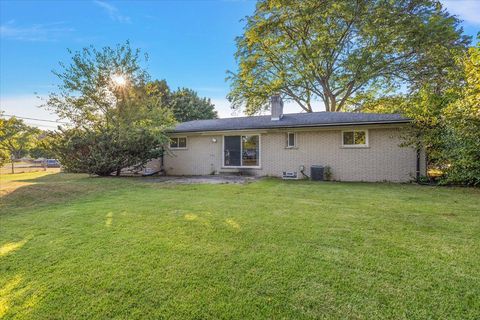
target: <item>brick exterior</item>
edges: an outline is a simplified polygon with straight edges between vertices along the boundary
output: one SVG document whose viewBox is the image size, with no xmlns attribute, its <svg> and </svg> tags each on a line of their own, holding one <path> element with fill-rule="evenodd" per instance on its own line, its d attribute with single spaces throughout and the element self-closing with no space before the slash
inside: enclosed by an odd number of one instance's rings
<svg viewBox="0 0 480 320">
<path fill-rule="evenodd" d="M 281 176 L 283 171 L 297 171 L 300 176 L 299 166 L 305 166 L 305 173 L 310 175 L 310 165 L 322 165 L 331 167 L 332 179 L 342 181 L 381 181 L 406 182 L 411 180 L 415 177 L 416 167 L 416 151 L 411 148 L 398 146 L 401 142 L 399 128 L 382 127 L 378 128 L 368 128 L 369 143 L 367 148 L 342 148 L 342 130 L 338 129 L 305 131 L 301 130 L 280 130 L 259 132 L 260 136 L 260 169 L 248 169 L 252 174 L 262 176 Z M 168 175 L 204 175 L 238 171 L 239 169 L 223 168 L 222 162 L 223 134 L 217 133 L 207 134 L 187 134 L 187 148 L 183 150 L 170 150 L 169 154 L 165 156 L 165 169 Z M 286 135 L 288 131 L 296 133 L 296 147 L 291 149 L 286 148 Z M 422 160 L 421 173 L 425 174 L 425 164 Z M 229 132 L 225 134 L 231 135 L 236 133 Z"/>
</svg>

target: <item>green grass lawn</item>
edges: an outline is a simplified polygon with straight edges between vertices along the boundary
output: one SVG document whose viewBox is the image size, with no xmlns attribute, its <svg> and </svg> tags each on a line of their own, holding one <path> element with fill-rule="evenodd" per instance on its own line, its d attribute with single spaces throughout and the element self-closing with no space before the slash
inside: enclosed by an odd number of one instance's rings
<svg viewBox="0 0 480 320">
<path fill-rule="evenodd" d="M 93 178 L 82 175 L 40 173 L 1 176 L 0 184 L 3 191 L 0 207 L 0 318 L 35 319 L 291 319 L 335 318 L 366 319 L 480 319 L 480 190 L 387 184 L 288 182 L 270 179 L 243 185 L 166 185 L 147 178 Z"/>
</svg>

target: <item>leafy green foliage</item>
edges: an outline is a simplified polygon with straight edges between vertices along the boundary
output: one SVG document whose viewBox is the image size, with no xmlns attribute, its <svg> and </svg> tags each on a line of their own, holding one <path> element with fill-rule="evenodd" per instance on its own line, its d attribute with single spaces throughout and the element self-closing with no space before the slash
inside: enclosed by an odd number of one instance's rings
<svg viewBox="0 0 480 320">
<path fill-rule="evenodd" d="M 147 94 L 150 98 L 155 99 L 154 102 L 156 105 L 165 106 L 165 107 L 170 106 L 172 93 L 166 81 L 167 80 L 155 80 L 149 82 L 145 84 L 145 90 Z"/>
<path fill-rule="evenodd" d="M 171 103 L 169 107 L 172 111 L 177 121 L 182 122 L 193 120 L 213 119 L 217 117 L 217 113 L 214 108 L 214 106 L 208 98 L 200 98 L 194 90 L 186 88 L 181 88 L 172 93 L 171 99 Z"/>
<path fill-rule="evenodd" d="M 3 167 L 10 159 L 10 155 L 6 150 L 0 149 L 0 167 Z"/>
<path fill-rule="evenodd" d="M 468 54 L 461 60 L 465 69 L 466 79 L 465 85 L 458 93 L 460 97 L 443 110 L 443 117 L 448 130 L 448 144 L 446 157 L 449 165 L 446 171 L 446 182 L 451 183 L 463 183 L 480 186 L 480 41 L 476 48 L 471 48 Z"/>
<path fill-rule="evenodd" d="M 247 17 L 244 35 L 237 39 L 237 53 L 238 71 L 229 73 L 232 89 L 228 97 L 236 109 L 245 107 L 248 114 L 256 113 L 265 108 L 271 95 L 278 93 L 288 100 L 294 101 L 305 111 L 312 112 L 314 103 L 321 99 L 327 111 L 342 111 L 348 106 L 358 106 L 366 99 L 397 91 L 406 86 L 415 92 L 421 84 L 440 79 L 445 71 L 456 66 L 453 56 L 464 51 L 470 39 L 462 35 L 458 19 L 443 10 L 439 1 L 425 0 L 412 1 L 408 0 L 392 1 L 361 0 L 357 1 L 345 0 L 259 0 L 254 15 Z"/>
<path fill-rule="evenodd" d="M 69 120 L 75 127 L 89 127 L 108 126 L 119 121 L 124 112 L 126 102 L 130 102 L 134 97 L 136 87 L 142 86 L 149 80 L 149 75 L 139 64 L 147 60 L 147 56 L 142 60 L 139 49 L 133 50 L 128 42 L 115 48 L 105 47 L 99 50 L 93 47 L 88 47 L 76 52 L 69 51 L 71 58 L 70 64 L 60 63 L 61 71 L 52 71 L 61 82 L 58 86 L 58 92 L 51 93 L 45 107 L 59 115 L 60 118 Z M 120 85 L 114 80 L 120 77 L 124 79 L 126 85 Z"/>
<path fill-rule="evenodd" d="M 460 58 L 460 65 L 464 71 L 464 82 L 457 82 L 456 86 L 446 86 L 440 89 L 435 85 L 425 85 L 419 92 L 410 99 L 406 99 L 400 106 L 406 115 L 413 119 L 413 125 L 407 136 L 408 143 L 426 148 L 429 164 L 434 168 L 438 168 L 443 172 L 442 183 L 449 183 L 475 185 L 480 185 L 480 59 L 480 46 L 470 48 L 467 54 Z"/>
<path fill-rule="evenodd" d="M 467 53 L 458 58 L 458 67 L 446 74 L 443 78 L 447 79 L 444 83 L 438 82 L 424 84 L 420 90 L 411 96 L 400 96 L 386 97 L 370 101 L 361 108 L 361 112 L 402 113 L 413 119 L 413 126 L 405 133 L 406 144 L 426 149 L 429 166 L 440 169 L 443 173 L 442 182 L 459 184 L 480 185 L 480 46 L 469 48 Z"/>
<path fill-rule="evenodd" d="M 56 155 L 53 149 L 54 144 L 55 140 L 55 133 L 48 131 L 40 131 L 35 137 L 35 141 L 33 145 L 29 150 L 29 154 L 31 157 L 36 159 L 41 158 L 55 158 Z"/>
<path fill-rule="evenodd" d="M 153 129 L 143 126 L 129 127 L 123 127 L 118 130 L 112 130 L 108 128 L 100 128 L 96 130 L 82 129 L 71 129 L 63 130 L 59 135 L 53 146 L 65 170 L 71 172 L 83 172 L 94 173 L 102 176 L 106 176 L 119 169 L 131 166 L 139 166 L 151 159 L 156 158 L 162 155 L 162 147 L 166 142 L 166 138 L 160 133 L 156 133 Z"/>
<path fill-rule="evenodd" d="M 101 51 L 91 47 L 72 54 L 72 60 L 69 65 L 61 64 L 62 72 L 54 72 L 62 82 L 59 86 L 59 93 L 52 93 L 45 107 L 54 111 L 62 118 L 70 121 L 73 125 L 61 130 L 55 138 L 55 150 L 66 169 L 76 172 L 86 172 L 105 176 L 129 166 L 140 166 L 160 154 L 162 146 L 169 140 L 164 132 L 175 123 L 170 111 L 164 106 L 158 96 L 151 95 L 148 87 L 149 75 L 141 66 L 142 59 L 139 50 L 132 50 L 128 42 L 115 48 L 105 47 Z"/>
<path fill-rule="evenodd" d="M 151 97 L 155 97 L 160 105 L 164 106 L 170 110 L 177 121 L 182 122 L 194 120 L 212 119 L 217 118 L 217 113 L 210 99 L 206 98 L 200 98 L 195 90 L 184 88 L 180 88 L 177 90 L 172 92 L 168 86 L 165 80 L 157 80 L 146 84 L 146 90 Z"/>
<path fill-rule="evenodd" d="M 9 157 L 11 160 L 18 159 L 28 154 L 29 150 L 34 144 L 34 136 L 39 133 L 38 129 L 26 125 L 23 120 L 13 117 L 6 119 L 0 117 L 0 164 L 4 164 Z"/>
<path fill-rule="evenodd" d="M 387 96 L 381 97 L 374 99 L 370 99 L 365 101 L 359 109 L 355 108 L 350 111 L 358 111 L 370 113 L 404 113 L 406 108 L 408 108 L 408 97 L 404 95 L 396 95 L 392 96 Z"/>
</svg>

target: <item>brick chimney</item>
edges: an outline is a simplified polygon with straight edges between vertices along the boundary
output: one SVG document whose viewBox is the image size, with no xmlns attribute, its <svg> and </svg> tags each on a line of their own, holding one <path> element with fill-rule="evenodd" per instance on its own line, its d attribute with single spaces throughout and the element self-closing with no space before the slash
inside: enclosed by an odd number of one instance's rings
<svg viewBox="0 0 480 320">
<path fill-rule="evenodd" d="M 280 95 L 275 95 L 270 98 L 271 116 L 271 120 L 274 121 L 280 121 L 283 116 L 283 101 Z"/>
</svg>

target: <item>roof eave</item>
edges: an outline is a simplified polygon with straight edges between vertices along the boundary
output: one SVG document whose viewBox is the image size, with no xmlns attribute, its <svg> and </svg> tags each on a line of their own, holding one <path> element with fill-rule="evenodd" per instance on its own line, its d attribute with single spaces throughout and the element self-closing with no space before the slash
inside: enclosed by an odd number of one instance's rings
<svg viewBox="0 0 480 320">
<path fill-rule="evenodd" d="M 262 127 L 249 128 L 247 127 L 232 129 L 216 129 L 194 130 L 184 130 L 176 131 L 178 130 L 168 131 L 171 133 L 195 133 L 206 132 L 233 131 L 256 130 L 280 129 L 303 128 L 331 127 L 353 126 L 364 125 L 369 125 L 392 124 L 406 124 L 411 122 L 411 119 L 403 119 L 401 120 L 377 121 L 351 122 L 338 123 L 316 124 L 293 125 Z"/>
</svg>

